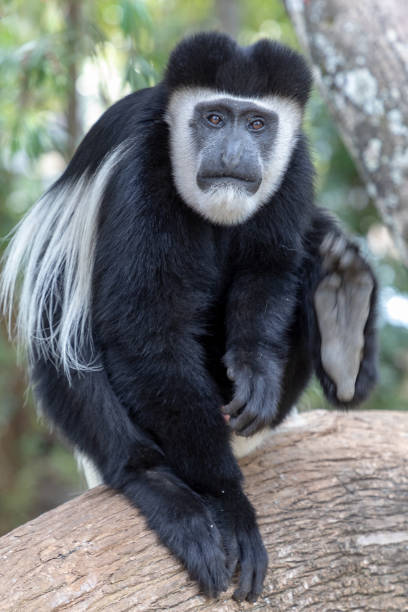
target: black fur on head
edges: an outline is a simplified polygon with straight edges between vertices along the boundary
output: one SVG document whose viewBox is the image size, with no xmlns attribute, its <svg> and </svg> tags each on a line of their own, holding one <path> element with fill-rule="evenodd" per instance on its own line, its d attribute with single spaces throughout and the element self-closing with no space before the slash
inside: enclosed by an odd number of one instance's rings
<svg viewBox="0 0 408 612">
<path fill-rule="evenodd" d="M 227 35 L 214 32 L 196 34 L 183 40 L 171 54 L 165 76 L 165 81 L 171 90 L 183 87 L 205 87 L 237 95 L 258 97 L 270 95 L 277 95 L 294 99 L 303 106 L 307 101 L 310 92 L 312 81 L 311 73 L 303 57 L 291 49 L 275 41 L 263 39 L 248 47 L 241 47 Z"/>
</svg>

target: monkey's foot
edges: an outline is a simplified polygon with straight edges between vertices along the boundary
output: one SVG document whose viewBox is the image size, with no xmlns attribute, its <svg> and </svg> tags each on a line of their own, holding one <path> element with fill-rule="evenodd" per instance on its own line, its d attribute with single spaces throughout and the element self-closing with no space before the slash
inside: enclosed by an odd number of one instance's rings
<svg viewBox="0 0 408 612">
<path fill-rule="evenodd" d="M 369 267 L 361 256 L 357 247 L 338 234 L 329 234 L 324 240 L 320 248 L 323 269 L 325 276 L 316 289 L 314 302 L 321 338 L 321 362 L 324 370 L 336 386 L 337 401 L 342 402 L 351 402 L 356 396 L 356 383 L 364 353 L 366 324 L 370 313 L 371 296 L 375 286 L 374 278 Z"/>
<path fill-rule="evenodd" d="M 238 601 L 245 601 L 254 602 L 261 594 L 267 569 L 268 557 L 256 521 L 254 510 L 245 495 L 237 490 L 232 493 L 227 490 L 217 498 L 208 496 L 207 500 L 211 507 L 211 512 L 215 515 L 217 525 L 223 537 L 225 551 L 227 560 L 226 565 L 232 575 L 236 567 L 240 567 L 236 577 L 238 584 L 232 597 Z"/>
</svg>

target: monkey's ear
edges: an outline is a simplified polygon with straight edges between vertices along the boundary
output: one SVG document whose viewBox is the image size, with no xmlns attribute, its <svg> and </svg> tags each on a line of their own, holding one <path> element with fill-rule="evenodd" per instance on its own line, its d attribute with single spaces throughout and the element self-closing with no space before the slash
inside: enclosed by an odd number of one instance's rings
<svg viewBox="0 0 408 612">
<path fill-rule="evenodd" d="M 237 53 L 238 45 L 227 35 L 215 32 L 203 32 L 184 39 L 176 47 L 171 54 L 165 74 L 165 81 L 171 90 L 181 87 L 215 87 L 217 72 L 222 64 L 232 58 Z"/>
</svg>

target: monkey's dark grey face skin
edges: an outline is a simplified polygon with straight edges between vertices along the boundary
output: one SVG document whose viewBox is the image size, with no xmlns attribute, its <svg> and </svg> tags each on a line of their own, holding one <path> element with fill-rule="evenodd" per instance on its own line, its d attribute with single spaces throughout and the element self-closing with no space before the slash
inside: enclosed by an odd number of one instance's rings
<svg viewBox="0 0 408 612">
<path fill-rule="evenodd" d="M 184 88 L 174 92 L 170 99 L 166 115 L 166 119 L 170 129 L 171 161 L 174 180 L 178 191 L 184 201 L 201 215 L 213 223 L 224 225 L 234 225 L 244 222 L 269 200 L 279 187 L 297 141 L 302 115 L 302 108 L 295 100 L 276 95 L 256 98 L 238 96 L 206 88 Z"/>
<path fill-rule="evenodd" d="M 196 146 L 197 155 L 201 155 L 197 176 L 197 184 L 201 190 L 207 191 L 214 187 L 232 185 L 238 187 L 251 195 L 256 193 L 262 181 L 262 171 L 272 153 L 279 120 L 277 114 L 250 102 L 223 98 L 196 105 L 190 125 L 192 136 Z"/>
</svg>

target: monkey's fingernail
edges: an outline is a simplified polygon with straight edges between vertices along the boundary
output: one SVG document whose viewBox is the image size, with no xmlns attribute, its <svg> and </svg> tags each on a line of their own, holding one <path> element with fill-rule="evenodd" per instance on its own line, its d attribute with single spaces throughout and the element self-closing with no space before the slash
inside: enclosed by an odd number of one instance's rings
<svg viewBox="0 0 408 612">
<path fill-rule="evenodd" d="M 228 423 L 230 419 L 231 418 L 229 414 L 225 414 L 223 415 L 225 422 L 227 422 Z"/>
</svg>

